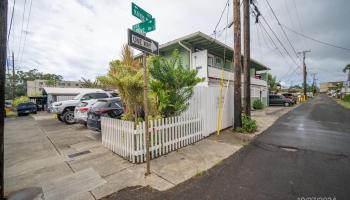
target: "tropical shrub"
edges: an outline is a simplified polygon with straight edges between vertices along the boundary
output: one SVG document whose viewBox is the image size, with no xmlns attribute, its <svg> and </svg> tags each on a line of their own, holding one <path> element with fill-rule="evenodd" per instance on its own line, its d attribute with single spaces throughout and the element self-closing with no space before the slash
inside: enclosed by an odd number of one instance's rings
<svg viewBox="0 0 350 200">
<path fill-rule="evenodd" d="M 343 99 L 343 101 L 350 102 L 350 95 L 345 95 Z"/>
<path fill-rule="evenodd" d="M 236 132 L 245 133 L 252 133 L 256 131 L 257 129 L 256 120 L 251 119 L 249 116 L 247 116 L 243 115 L 242 118 L 242 127 L 240 128 L 236 128 L 235 130 Z"/>
<path fill-rule="evenodd" d="M 193 93 L 193 87 L 203 79 L 196 77 L 198 71 L 187 68 L 183 66 L 178 50 L 174 50 L 170 58 L 166 58 L 159 56 L 151 57 L 150 62 L 150 66 L 149 70 L 151 75 L 150 88 L 157 95 L 158 110 L 163 117 L 168 117 L 172 116 L 177 115 L 184 111 L 188 108 L 189 104 L 188 100 L 192 97 Z"/>
<path fill-rule="evenodd" d="M 262 101 L 260 100 L 254 100 L 253 103 L 253 108 L 259 110 L 259 109 L 263 109 L 264 107 L 264 105 Z"/>
<path fill-rule="evenodd" d="M 15 107 L 16 109 L 17 105 L 21 104 L 19 103 L 24 103 L 29 102 L 29 98 L 26 96 L 22 96 L 15 98 L 15 100 L 13 102 L 14 109 Z"/>
<path fill-rule="evenodd" d="M 112 87 L 117 88 L 119 93 L 125 104 L 126 108 L 124 116 L 122 117 L 124 120 L 128 120 L 139 121 L 138 117 L 143 117 L 143 79 L 143 69 L 138 61 L 134 60 L 133 56 L 133 52 L 128 46 L 124 44 L 122 52 L 122 60 L 114 60 L 110 62 L 110 66 L 107 75 L 98 77 L 97 79 L 101 84 Z M 151 92 L 149 95 L 149 115 L 156 115 L 155 96 Z"/>
</svg>

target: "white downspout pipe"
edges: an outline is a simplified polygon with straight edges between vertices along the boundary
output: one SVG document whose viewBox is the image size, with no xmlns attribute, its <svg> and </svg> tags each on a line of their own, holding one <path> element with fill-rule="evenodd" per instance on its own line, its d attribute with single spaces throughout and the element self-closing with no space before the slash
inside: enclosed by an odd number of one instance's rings
<svg viewBox="0 0 350 200">
<path fill-rule="evenodd" d="M 193 68 L 192 63 L 192 50 L 183 44 L 182 45 L 181 41 L 179 41 L 178 44 L 185 49 L 190 53 L 190 69 L 192 69 Z"/>
</svg>

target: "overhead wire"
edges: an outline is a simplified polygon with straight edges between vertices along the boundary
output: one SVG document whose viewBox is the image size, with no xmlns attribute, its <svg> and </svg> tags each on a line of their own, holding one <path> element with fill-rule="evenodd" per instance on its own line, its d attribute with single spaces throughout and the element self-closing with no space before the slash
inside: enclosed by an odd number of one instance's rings
<svg viewBox="0 0 350 200">
<path fill-rule="evenodd" d="M 225 4 L 225 6 L 222 11 L 220 15 L 220 17 L 214 29 L 213 34 L 216 35 L 216 31 L 220 23 L 224 13 L 226 9 L 229 4 L 229 1 L 231 0 L 227 0 Z"/>
<path fill-rule="evenodd" d="M 26 41 L 28 33 L 28 29 L 30 20 L 32 5 L 32 1 L 34 0 L 30 0 L 30 4 L 28 16 L 27 21 L 26 29 L 24 39 L 22 50 L 20 53 L 20 58 L 19 56 L 20 63 L 22 63 L 23 53 L 25 49 L 26 45 Z"/>
<path fill-rule="evenodd" d="M 26 8 L 26 4 L 27 0 L 24 0 L 23 12 L 22 17 L 22 23 L 20 31 L 20 38 L 19 45 L 17 53 L 18 53 L 18 57 L 20 54 L 20 53 L 22 42 L 23 30 L 24 20 Z"/>
<path fill-rule="evenodd" d="M 292 1 L 294 6 L 296 15 L 297 17 L 296 16 L 298 23 L 299 27 L 301 32 L 304 33 L 304 30 L 302 25 L 301 22 L 299 13 L 295 0 Z M 306 43 L 305 45 L 305 39 L 303 44 L 302 42 L 304 49 L 306 49 L 306 45 L 305 47 Z"/>
<path fill-rule="evenodd" d="M 281 55 L 284 60 L 285 60 L 287 64 L 288 62 L 280 49 L 276 44 L 266 29 L 264 25 L 265 24 L 259 23 L 258 23 L 262 29 L 266 34 L 275 48 L 276 48 Z M 256 16 L 257 16 L 255 12 L 256 12 L 257 7 L 256 6 L 254 10 L 251 6 L 252 13 Z M 288 74 L 289 74 L 293 67 L 289 65 L 289 68 L 287 72 L 284 76 Z M 278 36 L 277 38 L 275 34 L 275 36 L 278 40 Z M 271 26 L 270 29 L 271 30 L 272 30 Z M 289 57 L 293 60 L 291 57 L 291 56 Z M 296 69 L 293 70 L 296 71 Z M 261 16 L 263 17 L 262 14 Z M 266 24 L 266 21 L 265 22 Z"/>
<path fill-rule="evenodd" d="M 292 29 L 287 26 L 282 24 L 282 26 L 283 26 L 288 30 L 305 38 L 319 43 L 330 46 L 336 48 L 344 50 L 350 51 L 350 48 L 344 47 L 337 45 L 332 44 L 328 42 L 323 41 L 313 38 L 302 33 L 296 31 Z"/>
<path fill-rule="evenodd" d="M 14 0 L 13 6 L 12 8 L 11 19 L 10 17 L 9 31 L 7 35 L 7 39 L 6 43 L 7 49 L 7 54 L 10 55 L 9 41 L 11 33 L 13 21 L 15 8 L 16 2 L 16 0 Z M 8 59 L 6 59 L 7 69 L 9 75 L 10 72 Z"/>
<path fill-rule="evenodd" d="M 266 2 L 272 13 L 278 23 L 278 24 L 280 27 L 284 35 L 292 49 L 296 56 L 297 57 L 298 57 L 297 52 L 291 42 L 284 29 L 280 22 L 280 21 L 277 16 L 275 12 L 270 4 L 268 0 L 266 0 Z"/>
</svg>

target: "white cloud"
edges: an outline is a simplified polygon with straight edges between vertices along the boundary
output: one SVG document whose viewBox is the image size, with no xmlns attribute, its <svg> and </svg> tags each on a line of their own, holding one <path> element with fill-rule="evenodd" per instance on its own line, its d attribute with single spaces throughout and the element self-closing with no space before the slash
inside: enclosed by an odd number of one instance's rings
<svg viewBox="0 0 350 200">
<path fill-rule="evenodd" d="M 119 57 L 122 44 L 126 43 L 127 35 L 127 29 L 140 21 L 131 15 L 131 0 L 32 0 L 33 4 L 26 44 L 20 69 L 38 68 L 40 71 L 60 74 L 69 80 L 75 80 L 81 77 L 93 78 L 106 73 L 109 61 Z M 218 20 L 226 0 L 190 0 L 184 1 L 162 0 L 135 0 L 134 2 L 150 12 L 156 19 L 157 30 L 149 34 L 150 37 L 162 43 L 172 40 L 178 37 L 198 31 L 211 34 Z M 301 60 L 298 60 L 298 67 L 288 57 L 282 58 L 279 52 L 275 49 L 261 28 L 252 20 L 251 30 L 252 45 L 252 57 L 270 67 L 273 74 L 288 84 L 301 82 Z M 341 68 L 348 62 L 348 54 L 341 51 L 310 42 L 287 32 L 293 44 L 298 51 L 308 48 L 312 48 L 312 52 L 307 60 L 308 66 L 317 73 L 320 81 L 345 79 L 346 75 L 341 72 Z M 322 39 L 341 44 L 349 34 L 349 25 L 342 23 L 342 27 L 330 23 L 330 33 L 325 33 L 326 27 L 318 25 L 324 20 L 321 14 L 328 5 L 326 1 L 318 2 L 317 5 L 299 0 L 296 0 L 305 33 Z M 295 9 L 289 1 L 270 0 L 281 22 L 286 24 L 295 29 L 299 30 Z M 15 15 L 10 43 L 10 48 L 14 50 L 17 58 L 20 37 L 21 21 L 22 17 L 24 0 L 17 0 Z M 264 16 L 269 22 L 293 57 L 293 53 L 271 13 L 267 8 L 265 1 L 258 1 L 258 5 Z M 233 45 L 232 28 L 226 40 L 226 44 Z M 330 10 L 334 15 L 338 13 L 349 16 L 348 12 L 342 12 L 338 10 Z M 227 23 L 225 14 L 219 27 L 220 30 Z M 9 2 L 9 13 L 11 13 L 13 1 Z M 217 37 L 223 42 L 225 33 Z M 26 15 L 28 12 L 30 0 L 27 0 Z M 231 5 L 229 19 L 232 19 L 232 7 Z M 347 4 L 347 1 L 342 1 L 342 4 Z M 341 8 L 346 6 L 337 6 Z M 339 37 L 330 37 L 335 35 Z"/>
</svg>

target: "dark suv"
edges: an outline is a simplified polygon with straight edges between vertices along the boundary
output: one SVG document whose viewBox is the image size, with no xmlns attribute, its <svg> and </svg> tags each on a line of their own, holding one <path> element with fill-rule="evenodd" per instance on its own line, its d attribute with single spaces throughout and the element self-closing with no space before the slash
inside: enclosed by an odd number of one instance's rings
<svg viewBox="0 0 350 200">
<path fill-rule="evenodd" d="M 34 113 L 35 114 L 37 113 L 37 109 L 36 105 L 32 102 L 28 102 L 26 103 L 22 103 L 18 104 L 16 108 L 17 112 L 17 115 L 20 116 L 22 115 Z"/>
<path fill-rule="evenodd" d="M 123 106 L 123 104 L 120 97 L 115 97 L 117 98 L 100 99 L 92 106 L 88 112 L 87 119 L 87 127 L 92 130 L 99 131 L 101 130 L 101 116 L 105 117 L 114 118 L 120 119 L 124 111 Z"/>
<path fill-rule="evenodd" d="M 278 105 L 287 106 L 285 107 L 289 106 L 293 105 L 293 104 L 292 100 L 289 99 L 282 95 L 272 94 L 274 95 L 269 95 L 269 105 Z"/>
<path fill-rule="evenodd" d="M 297 102 L 297 96 L 296 98 L 293 94 L 289 93 L 283 93 L 282 95 L 287 98 L 291 100 L 293 103 L 294 104 L 298 103 Z"/>
</svg>

